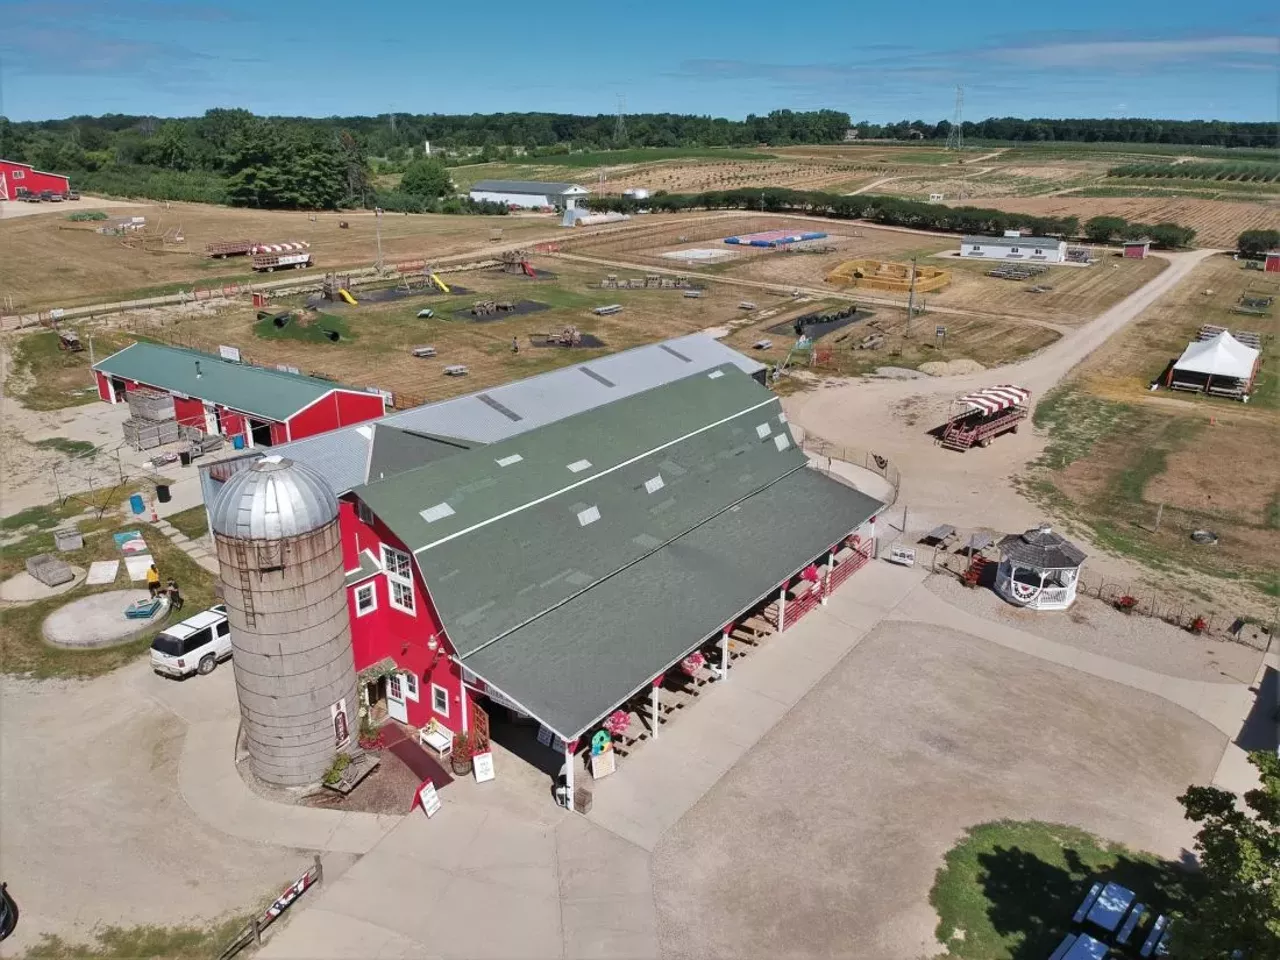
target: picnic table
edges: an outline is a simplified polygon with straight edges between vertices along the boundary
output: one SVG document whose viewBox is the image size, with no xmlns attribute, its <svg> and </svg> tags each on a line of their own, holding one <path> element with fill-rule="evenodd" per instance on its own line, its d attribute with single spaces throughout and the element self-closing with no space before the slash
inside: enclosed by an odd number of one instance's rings
<svg viewBox="0 0 1280 960">
<path fill-rule="evenodd" d="M 932 529 L 921 538 L 921 542 L 942 545 L 946 544 L 956 537 L 957 533 L 955 526 L 947 524 L 942 524 Z"/>
<path fill-rule="evenodd" d="M 1108 946 L 1087 934 L 1068 934 L 1049 958 L 1052 960 L 1104 960 L 1108 952 Z"/>
<path fill-rule="evenodd" d="M 1119 928 L 1124 917 L 1137 897 L 1134 892 L 1114 882 L 1107 882 L 1087 912 L 1085 920 L 1110 933 L 1115 931 Z"/>
</svg>

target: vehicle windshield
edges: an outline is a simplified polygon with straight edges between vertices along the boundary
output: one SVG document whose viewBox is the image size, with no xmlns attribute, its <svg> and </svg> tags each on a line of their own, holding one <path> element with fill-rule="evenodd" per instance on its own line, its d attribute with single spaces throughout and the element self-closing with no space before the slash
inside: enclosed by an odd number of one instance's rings
<svg viewBox="0 0 1280 960">
<path fill-rule="evenodd" d="M 161 633 L 153 641 L 151 649 L 163 654 L 174 656 L 181 655 L 182 649 L 182 644 L 180 640 L 167 634 Z"/>
</svg>

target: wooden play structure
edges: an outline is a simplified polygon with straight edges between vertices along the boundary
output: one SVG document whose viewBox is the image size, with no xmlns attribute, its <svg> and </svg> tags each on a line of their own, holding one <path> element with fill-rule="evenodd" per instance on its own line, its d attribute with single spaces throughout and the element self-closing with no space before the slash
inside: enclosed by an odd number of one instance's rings
<svg viewBox="0 0 1280 960">
<path fill-rule="evenodd" d="M 568 326 L 561 331 L 554 333 L 534 333 L 529 335 L 531 343 L 535 345 L 545 345 L 571 347 L 580 345 L 582 340 L 582 334 L 576 327 Z"/>
<path fill-rule="evenodd" d="M 952 403 L 952 412 L 939 437 L 940 444 L 949 449 L 963 451 L 975 446 L 987 447 L 996 436 L 1008 432 L 1016 432 L 1021 421 L 1028 417 L 1030 393 L 1028 389 L 1010 383 L 986 388 L 959 397 Z"/>
<path fill-rule="evenodd" d="M 869 259 L 856 259 L 843 262 L 826 276 L 826 282 L 844 286 L 856 286 L 861 289 L 886 291 L 907 294 L 912 288 L 913 264 Z M 917 293 L 926 293 L 939 290 L 951 283 L 951 272 L 939 268 L 915 264 L 914 269 L 914 288 Z"/>
<path fill-rule="evenodd" d="M 501 269 L 507 274 L 521 274 L 536 279 L 537 275 L 529 260 L 529 252 L 525 250 L 508 250 L 500 253 Z"/>
</svg>

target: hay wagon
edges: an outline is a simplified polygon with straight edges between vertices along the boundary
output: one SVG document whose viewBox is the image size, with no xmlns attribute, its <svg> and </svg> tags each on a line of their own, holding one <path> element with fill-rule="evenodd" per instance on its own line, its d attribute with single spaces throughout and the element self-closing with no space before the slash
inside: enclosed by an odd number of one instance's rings
<svg viewBox="0 0 1280 960">
<path fill-rule="evenodd" d="M 945 448 L 963 451 L 975 446 L 987 447 L 995 437 L 1008 432 L 1016 432 L 1019 424 L 1029 415 L 1030 390 L 1019 386 L 1006 384 L 982 389 L 958 398 L 953 402 L 951 415 L 942 429 L 940 443 Z"/>
</svg>

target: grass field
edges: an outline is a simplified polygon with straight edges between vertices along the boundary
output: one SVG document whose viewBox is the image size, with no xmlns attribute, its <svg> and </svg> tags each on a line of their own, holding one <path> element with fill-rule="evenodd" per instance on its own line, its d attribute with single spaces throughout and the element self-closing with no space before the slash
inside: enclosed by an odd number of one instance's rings
<svg viewBox="0 0 1280 960">
<path fill-rule="evenodd" d="M 957 846 L 946 854 L 944 866 L 938 870 L 929 899 L 940 917 L 936 935 L 954 960 L 1027 960 L 1048 956 L 1072 928 L 1071 917 L 1094 881 L 1115 881 L 1134 891 L 1140 901 L 1159 914 L 1186 907 L 1198 888 L 1195 876 L 1180 869 L 1180 865 L 1127 849 L 1070 826 L 1036 822 L 997 821 L 972 827 Z"/>
<path fill-rule="evenodd" d="M 75 353 L 59 350 L 59 338 L 52 332 L 41 331 L 13 338 L 10 342 L 13 368 L 5 388 L 27 407 L 36 410 L 51 410 L 95 401 L 98 397 L 89 374 L 90 356 L 88 349 Z M 94 354 L 100 359 L 124 347 L 132 339 L 122 332 L 102 329 L 93 329 Z M 89 331 L 85 330 L 82 340 L 87 344 Z"/>
</svg>

